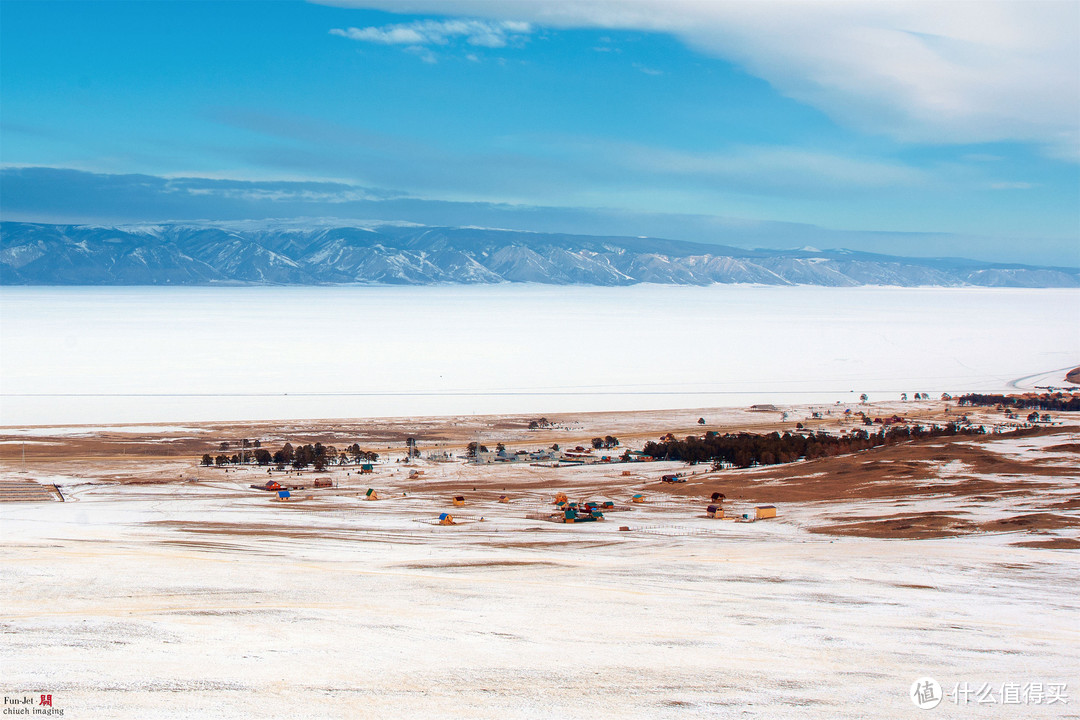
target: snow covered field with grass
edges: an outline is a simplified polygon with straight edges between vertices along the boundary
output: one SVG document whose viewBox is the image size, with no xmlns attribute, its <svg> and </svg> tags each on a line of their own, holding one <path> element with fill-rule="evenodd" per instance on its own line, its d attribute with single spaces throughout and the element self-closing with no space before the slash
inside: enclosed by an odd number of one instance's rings
<svg viewBox="0 0 1080 720">
<path fill-rule="evenodd" d="M 272 475 L 281 481 L 308 485 L 286 503 L 248 486 L 267 479 L 264 467 L 225 471 L 176 458 L 6 462 L 3 477 L 62 483 L 67 503 L 0 503 L 4 561 L 0 568 L 0 659 L 6 687 L 51 695 L 69 718 L 427 717 L 436 714 L 450 718 L 691 717 L 806 718 L 927 717 L 907 695 L 915 678 L 933 677 L 947 692 L 935 718 L 1074 718 L 1080 655 L 1080 578 L 1075 551 L 1044 543 L 1076 543 L 1076 471 L 1037 464 L 1059 455 L 1037 438 L 985 441 L 984 447 L 1042 468 L 1031 492 L 1008 490 L 992 497 L 965 495 L 963 473 L 992 482 L 1008 480 L 948 458 L 950 445 L 930 447 L 923 490 L 891 501 L 870 492 L 846 499 L 779 502 L 779 518 L 745 524 L 729 519 L 754 509 L 746 493 L 784 499 L 785 485 L 757 470 L 713 472 L 673 462 L 557 468 L 421 462 L 419 480 L 396 462 L 379 463 L 373 475 L 358 476 L 346 466 L 325 474 Z M 825 524 L 897 515 L 944 515 L 968 523 L 953 536 L 919 540 L 830 534 Z M 557 489 L 576 497 L 612 498 L 620 508 L 601 523 L 562 525 L 528 518 L 549 510 Z M 1069 704 L 1001 704 L 1002 687 L 1063 684 Z M 836 459 L 792 464 L 790 472 L 826 482 L 840 475 L 826 470 Z M 704 517 L 709 489 L 726 490 L 726 520 Z M 994 520 L 1039 512 L 1058 524 L 991 526 Z M 993 705 L 955 692 L 986 687 L 999 699 Z M 661 485 L 660 474 L 690 472 L 688 485 Z M 432 521 L 447 510 L 461 523 L 447 528 Z M 332 489 L 310 490 L 314 477 L 332 478 Z M 458 493 L 467 498 L 464 508 L 449 504 Z M 627 502 L 638 491 L 647 497 L 642 505 Z M 372 485 L 383 499 L 362 499 Z"/>
</svg>

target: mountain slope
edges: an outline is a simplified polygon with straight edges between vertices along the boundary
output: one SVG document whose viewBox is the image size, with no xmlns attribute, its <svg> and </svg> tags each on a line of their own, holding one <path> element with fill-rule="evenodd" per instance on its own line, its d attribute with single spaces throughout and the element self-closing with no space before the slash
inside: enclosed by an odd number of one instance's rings
<svg viewBox="0 0 1080 720">
<path fill-rule="evenodd" d="M 0 222 L 0 283 L 50 285 L 347 284 L 366 283 L 407 284 L 521 282 L 615 286 L 645 282 L 671 284 L 750 283 L 780 285 L 854 286 L 859 285 L 1029 287 L 1079 287 L 1080 269 L 1035 267 L 946 258 L 907 258 L 841 250 L 751 250 L 662 239 L 584 236 L 473 228 L 444 228 L 389 224 L 368 227 L 258 223 L 216 224 L 166 224 L 111 227 Z"/>
</svg>

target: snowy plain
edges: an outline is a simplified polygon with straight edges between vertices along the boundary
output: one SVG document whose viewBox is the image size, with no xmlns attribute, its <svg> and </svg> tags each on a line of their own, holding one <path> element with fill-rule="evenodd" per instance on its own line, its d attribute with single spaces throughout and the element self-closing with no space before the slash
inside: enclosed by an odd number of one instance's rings
<svg viewBox="0 0 1080 720">
<path fill-rule="evenodd" d="M 1066 683 L 1069 704 L 987 704 L 947 699 L 931 715 L 946 718 L 1075 718 L 1078 619 L 1076 551 L 1015 547 L 1019 532 L 916 541 L 839 537 L 807 533 L 807 527 L 838 507 L 785 505 L 775 521 L 748 523 L 707 520 L 700 501 L 650 492 L 647 504 L 609 515 L 609 522 L 569 527 L 526 518 L 551 504 L 548 490 L 518 491 L 508 506 L 489 498 L 454 509 L 461 525 L 443 528 L 423 521 L 448 508 L 445 492 L 402 493 L 382 466 L 372 481 L 386 497 L 365 503 L 362 484 L 349 495 L 285 505 L 247 487 L 262 471 L 242 472 L 235 481 L 217 477 L 181 485 L 68 484 L 68 502 L 0 505 L 6 560 L 0 571 L 5 684 L 53 694 L 71 718 L 381 717 L 541 718 L 601 717 L 894 718 L 931 716 L 908 700 L 909 685 L 918 677 L 933 676 L 946 689 L 1008 685 Z M 560 487 L 573 494 L 611 471 L 600 468 L 562 473 Z M 457 466 L 428 468 L 428 472 L 461 474 L 462 486 L 493 470 Z M 676 463 L 657 463 L 650 474 L 673 470 Z"/>
</svg>

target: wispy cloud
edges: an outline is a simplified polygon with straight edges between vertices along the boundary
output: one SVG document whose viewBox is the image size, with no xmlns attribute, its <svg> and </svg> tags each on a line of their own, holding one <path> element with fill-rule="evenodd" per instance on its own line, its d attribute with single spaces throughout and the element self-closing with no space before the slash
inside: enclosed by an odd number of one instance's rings
<svg viewBox="0 0 1080 720">
<path fill-rule="evenodd" d="M 532 31 L 532 25 L 527 22 L 512 20 L 493 21 L 469 19 L 448 19 L 444 20 L 420 20 L 415 22 L 358 28 L 354 27 L 343 29 L 337 28 L 330 30 L 330 34 L 358 41 L 389 45 L 401 45 L 415 47 L 434 45 L 445 46 L 456 40 L 463 40 L 466 44 L 477 47 L 498 48 L 505 47 L 512 41 L 525 39 Z"/>
<path fill-rule="evenodd" d="M 654 76 L 660 76 L 664 74 L 664 72 L 660 70 L 644 65 L 640 63 L 633 63 L 633 67 L 643 73 L 647 75 Z"/>
<path fill-rule="evenodd" d="M 409 12 L 456 13 L 498 21 L 526 21 L 550 28 L 602 28 L 670 33 L 702 52 L 736 62 L 787 96 L 817 108 L 845 124 L 870 133 L 885 134 L 904 141 L 929 144 L 1022 141 L 1040 144 L 1051 158 L 1080 161 L 1080 129 L 1076 121 L 1080 98 L 1080 34 L 1080 2 L 757 2 L 701 2 L 697 0 L 659 0 L 568 2 L 561 0 L 521 0 L 497 4 L 488 0 L 409 0 Z M 321 0 L 329 4 L 401 11 L 400 0 Z"/>
</svg>

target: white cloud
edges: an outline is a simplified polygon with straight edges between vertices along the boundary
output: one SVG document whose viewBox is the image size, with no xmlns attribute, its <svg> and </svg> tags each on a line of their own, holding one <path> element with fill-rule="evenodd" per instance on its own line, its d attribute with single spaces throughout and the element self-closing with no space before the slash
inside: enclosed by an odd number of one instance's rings
<svg viewBox="0 0 1080 720">
<path fill-rule="evenodd" d="M 643 73 L 647 75 L 654 76 L 659 76 L 664 74 L 664 72 L 660 70 L 653 68 L 647 66 L 640 63 L 633 63 L 633 67 Z"/>
<path fill-rule="evenodd" d="M 505 47 L 512 39 L 523 37 L 531 32 L 532 26 L 526 22 L 511 20 L 492 21 L 469 19 L 449 19 L 445 20 L 422 20 L 409 23 L 388 25 L 379 27 L 371 26 L 362 28 L 332 29 L 331 34 L 359 41 L 390 45 L 422 46 L 427 45 L 448 45 L 453 39 L 462 38 L 469 45 L 493 48 Z"/>
<path fill-rule="evenodd" d="M 863 131 L 920 143 L 1034 142 L 1043 146 L 1049 156 L 1080 160 L 1080 4 L 1071 0 L 982 1 L 938 0 L 841 2 L 766 0 L 755 2 L 703 2 L 699 0 L 597 0 L 578 2 L 559 0 L 520 0 L 510 3 L 493 3 L 488 0 L 325 0 L 331 4 L 384 9 L 393 12 L 452 13 L 501 21 L 521 21 L 547 27 L 590 27 L 671 33 L 701 52 L 731 60 L 772 84 L 779 92 L 822 110 L 840 122 Z"/>
</svg>

